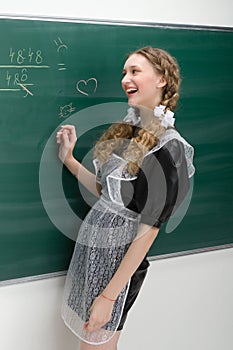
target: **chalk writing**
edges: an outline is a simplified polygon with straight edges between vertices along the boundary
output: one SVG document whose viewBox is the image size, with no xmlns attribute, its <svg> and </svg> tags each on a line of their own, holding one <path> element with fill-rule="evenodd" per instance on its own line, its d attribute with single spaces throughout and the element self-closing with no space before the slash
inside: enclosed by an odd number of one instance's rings
<svg viewBox="0 0 233 350">
<path fill-rule="evenodd" d="M 2 91 L 20 91 L 22 90 L 27 93 L 22 97 L 27 97 L 29 93 L 29 95 L 33 96 L 33 93 L 29 90 L 27 86 L 32 86 L 35 84 L 29 83 L 27 82 L 28 78 L 27 68 L 24 68 L 22 69 L 16 73 L 14 73 L 12 74 L 8 69 L 5 73 L 5 78 L 3 73 L 2 75 L 1 75 L 5 81 L 7 87 L 5 88 L 0 89 Z"/>
<path fill-rule="evenodd" d="M 38 65 L 42 64 L 43 60 L 42 52 L 41 50 L 37 50 L 34 52 L 31 48 L 25 49 L 25 48 L 14 51 L 11 47 L 10 49 L 9 56 L 11 65 L 12 64 L 16 64 L 21 65 L 26 63 L 34 63 Z"/>
<path fill-rule="evenodd" d="M 29 87 L 35 85 L 29 81 L 29 71 L 36 69 L 47 69 L 51 67 L 43 64 L 44 59 L 42 50 L 32 50 L 32 47 L 26 48 L 22 48 L 15 50 L 12 46 L 9 50 L 8 56 L 9 64 L 0 64 L 0 73 L 1 71 L 0 79 L 0 83 L 6 86 L 0 89 L 0 91 L 12 91 L 10 92 L 22 91 L 25 93 L 22 97 L 33 96 L 34 94 Z"/>
<path fill-rule="evenodd" d="M 27 70 L 28 69 L 24 68 L 20 71 L 12 75 L 7 69 L 6 74 L 6 78 L 7 84 L 9 87 L 12 81 L 14 85 L 16 85 L 20 82 L 24 82 L 27 81 L 28 77 Z"/>
<path fill-rule="evenodd" d="M 55 40 L 54 41 L 55 45 L 56 43 L 57 49 L 58 54 L 62 48 L 63 49 L 68 50 L 68 46 L 64 43 L 60 37 L 59 37 Z M 59 63 L 58 65 L 58 69 L 59 71 L 63 71 L 66 70 L 65 64 L 63 63 Z"/>
<path fill-rule="evenodd" d="M 24 85 L 20 83 L 18 83 L 19 87 L 20 85 L 25 92 L 26 90 L 26 95 L 25 93 L 24 97 L 27 97 L 29 93 L 32 97 L 33 95 L 33 93 Z M 33 85 L 31 84 L 26 84 L 29 85 Z"/>
<path fill-rule="evenodd" d="M 74 108 L 72 103 L 69 104 L 64 106 L 61 106 L 60 108 L 60 112 L 59 117 L 62 118 L 66 118 L 71 115 L 72 112 L 75 111 L 75 106 Z"/>
<path fill-rule="evenodd" d="M 59 63 L 58 66 L 59 67 L 58 70 L 66 70 L 66 68 L 64 64 L 65 63 Z"/>
<path fill-rule="evenodd" d="M 57 40 L 54 40 L 55 43 L 58 48 L 57 47 L 57 52 L 58 52 L 63 48 L 67 50 L 68 49 L 67 45 L 63 43 L 60 37 L 59 36 Z"/>
<path fill-rule="evenodd" d="M 78 92 L 86 96 L 89 96 L 91 94 L 95 94 L 96 91 L 98 86 L 98 83 L 96 78 L 90 77 L 92 78 L 90 78 L 86 80 L 79 80 L 76 85 L 76 88 Z"/>
</svg>

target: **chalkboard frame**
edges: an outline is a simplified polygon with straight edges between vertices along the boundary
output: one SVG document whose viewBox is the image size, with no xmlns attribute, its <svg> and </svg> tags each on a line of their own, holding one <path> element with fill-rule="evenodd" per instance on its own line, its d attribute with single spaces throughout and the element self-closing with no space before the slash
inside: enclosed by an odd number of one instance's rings
<svg viewBox="0 0 233 350">
<path fill-rule="evenodd" d="M 18 16 L 7 14 L 0 15 L 0 20 L 4 18 L 7 19 L 17 19 L 28 20 L 49 21 L 61 22 L 82 23 L 87 24 L 91 23 L 96 24 L 127 26 L 142 27 L 151 27 L 171 29 L 190 29 L 200 31 L 205 30 L 203 31 L 228 32 L 233 32 L 233 28 L 227 27 L 205 26 L 195 25 L 160 23 L 137 22 L 125 21 L 118 21 L 86 19 L 70 18 L 49 17 L 43 16 L 36 17 L 30 16 Z M 233 243 L 229 243 L 231 244 L 226 244 L 188 250 L 155 256 L 150 256 L 149 259 L 151 260 L 155 260 L 173 257 L 187 255 L 197 253 L 222 249 L 233 248 Z M 34 280 L 59 276 L 66 274 L 66 271 L 60 271 L 56 272 L 48 273 L 38 275 L 11 279 L 0 282 L 0 286 L 8 284 L 24 282 Z"/>
</svg>

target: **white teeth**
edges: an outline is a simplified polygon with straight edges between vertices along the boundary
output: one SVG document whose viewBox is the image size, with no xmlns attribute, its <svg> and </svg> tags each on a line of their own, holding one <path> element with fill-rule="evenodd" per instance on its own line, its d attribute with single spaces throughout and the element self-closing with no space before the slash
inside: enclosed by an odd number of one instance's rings
<svg viewBox="0 0 233 350">
<path fill-rule="evenodd" d="M 137 89 L 131 88 L 130 88 L 125 91 L 128 93 L 132 93 L 137 91 Z"/>
</svg>

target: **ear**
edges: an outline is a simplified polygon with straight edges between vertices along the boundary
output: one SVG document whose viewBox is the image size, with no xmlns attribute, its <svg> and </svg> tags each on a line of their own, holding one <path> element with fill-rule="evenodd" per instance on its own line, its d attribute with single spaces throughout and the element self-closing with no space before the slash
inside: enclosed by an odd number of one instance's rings
<svg viewBox="0 0 233 350">
<path fill-rule="evenodd" d="M 164 87 L 167 83 L 167 82 L 164 76 L 161 76 L 158 82 L 157 87 L 160 88 Z"/>
</svg>

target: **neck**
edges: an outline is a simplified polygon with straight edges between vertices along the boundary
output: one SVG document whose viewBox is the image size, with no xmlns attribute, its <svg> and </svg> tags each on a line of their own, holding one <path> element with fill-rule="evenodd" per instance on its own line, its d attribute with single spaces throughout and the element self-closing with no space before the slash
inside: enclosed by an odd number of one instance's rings
<svg viewBox="0 0 233 350">
<path fill-rule="evenodd" d="M 140 112 L 141 121 L 145 120 L 149 120 L 148 119 L 153 117 L 154 113 L 153 115 L 153 109 L 150 109 L 145 107 L 141 107 L 139 108 Z"/>
</svg>

